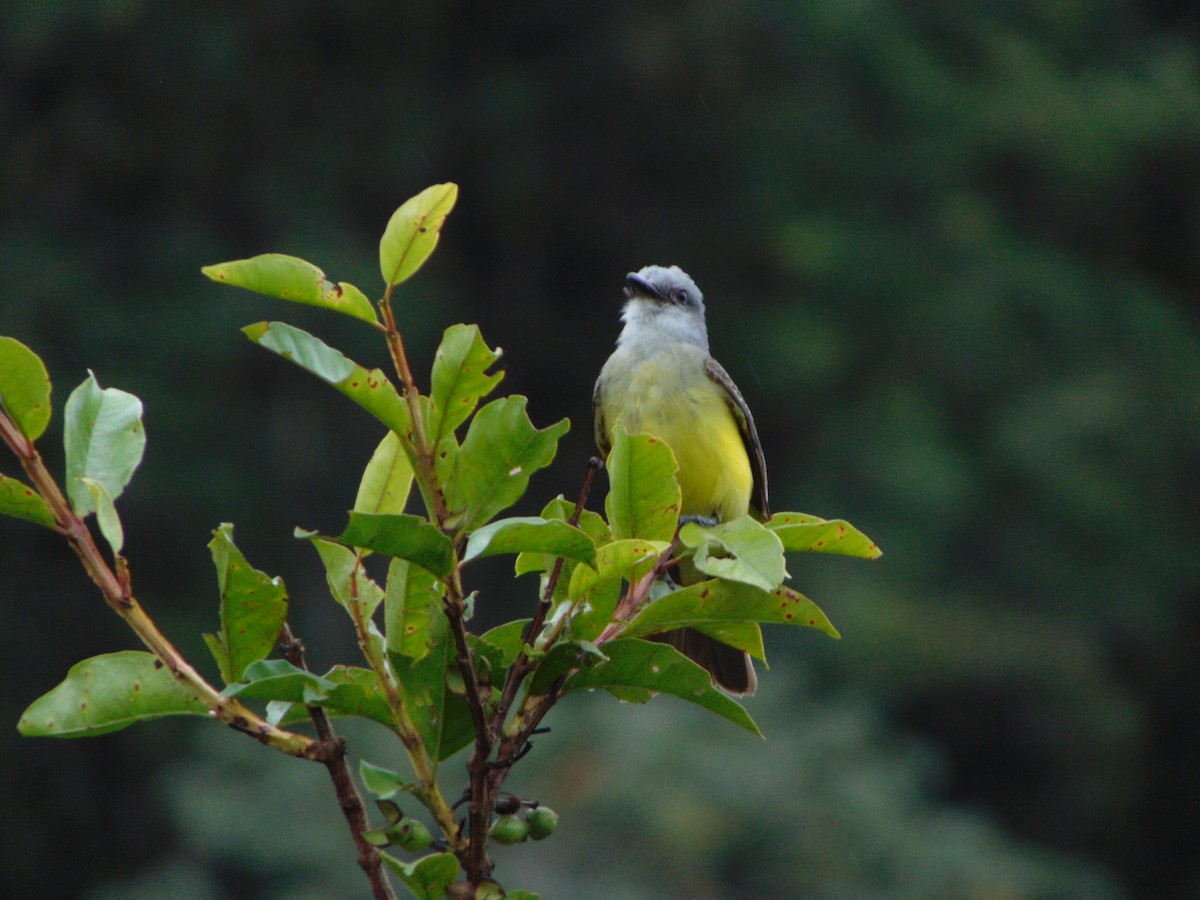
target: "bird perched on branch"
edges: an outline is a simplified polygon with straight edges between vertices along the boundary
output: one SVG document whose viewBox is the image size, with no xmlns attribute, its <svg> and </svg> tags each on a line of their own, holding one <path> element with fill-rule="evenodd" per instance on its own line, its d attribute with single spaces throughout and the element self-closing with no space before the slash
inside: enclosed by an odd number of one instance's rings
<svg viewBox="0 0 1200 900">
<path fill-rule="evenodd" d="M 680 515 L 703 520 L 728 521 L 750 513 L 762 520 L 769 516 L 765 462 L 753 418 L 744 398 L 724 368 L 710 355 L 703 296 L 693 280 L 677 266 L 651 266 L 626 276 L 623 324 L 616 348 L 603 367 L 595 386 L 593 404 L 596 445 L 605 457 L 611 448 L 613 427 L 620 422 L 628 433 L 648 433 L 668 443 L 677 458 L 682 499 Z M 756 690 L 757 680 L 748 654 L 689 627 L 659 635 L 708 671 L 716 684 L 733 694 L 748 695 Z M 681 567 L 680 580 L 687 584 L 700 579 L 691 566 Z"/>
</svg>

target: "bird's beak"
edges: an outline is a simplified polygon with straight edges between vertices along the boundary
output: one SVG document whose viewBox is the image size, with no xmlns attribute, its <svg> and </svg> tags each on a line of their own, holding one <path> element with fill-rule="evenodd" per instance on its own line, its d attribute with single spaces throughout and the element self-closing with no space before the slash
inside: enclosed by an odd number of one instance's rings
<svg viewBox="0 0 1200 900">
<path fill-rule="evenodd" d="M 663 299 L 655 287 L 637 273 L 630 272 L 626 277 L 624 292 L 627 298 L 631 299 L 637 297 L 661 301 Z"/>
</svg>

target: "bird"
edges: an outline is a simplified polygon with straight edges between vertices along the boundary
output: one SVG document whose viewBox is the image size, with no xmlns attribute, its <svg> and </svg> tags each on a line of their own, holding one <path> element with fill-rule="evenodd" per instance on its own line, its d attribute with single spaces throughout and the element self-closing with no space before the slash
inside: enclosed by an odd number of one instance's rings
<svg viewBox="0 0 1200 900">
<path fill-rule="evenodd" d="M 728 373 L 710 354 L 703 295 L 691 277 L 677 266 L 651 265 L 626 275 L 621 330 L 614 350 L 601 369 L 593 394 L 594 437 L 600 453 L 606 457 L 611 449 L 613 429 L 620 423 L 629 434 L 646 433 L 668 443 L 676 457 L 681 495 L 680 516 L 703 522 L 725 522 L 749 514 L 762 521 L 769 517 L 766 467 L 761 444 L 749 406 Z M 714 683 L 732 695 L 749 696 L 756 690 L 757 680 L 749 654 L 688 627 L 662 633 L 655 638 L 675 647 L 706 670 Z M 679 578 L 685 585 L 702 579 L 692 566 L 680 566 Z"/>
</svg>

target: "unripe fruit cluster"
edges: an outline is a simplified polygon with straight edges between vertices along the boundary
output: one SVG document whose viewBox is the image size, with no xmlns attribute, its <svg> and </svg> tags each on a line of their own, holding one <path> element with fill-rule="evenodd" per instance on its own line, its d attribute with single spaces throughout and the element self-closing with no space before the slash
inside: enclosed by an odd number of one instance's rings
<svg viewBox="0 0 1200 900">
<path fill-rule="evenodd" d="M 493 823 L 489 831 L 491 838 L 498 844 L 513 844 L 523 842 L 529 838 L 541 840 L 549 836 L 557 828 L 558 816 L 551 808 L 540 805 L 534 808 L 522 809 L 518 812 L 499 816 Z"/>
</svg>

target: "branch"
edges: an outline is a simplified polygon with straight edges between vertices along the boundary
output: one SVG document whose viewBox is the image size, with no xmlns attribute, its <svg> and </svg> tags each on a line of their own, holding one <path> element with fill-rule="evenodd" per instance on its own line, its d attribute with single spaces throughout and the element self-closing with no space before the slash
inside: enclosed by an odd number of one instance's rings
<svg viewBox="0 0 1200 900">
<path fill-rule="evenodd" d="M 431 759 L 388 667 L 369 631 L 368 620 L 364 618 L 357 594 L 357 573 L 362 557 L 360 552 L 349 581 L 350 595 L 347 607 L 355 627 L 359 647 L 383 689 L 393 722 L 393 730 L 400 739 L 412 764 L 419 788 L 413 793 L 429 811 L 452 847 L 458 848 L 462 843 L 453 815 L 436 782 L 436 762 Z"/>
<path fill-rule="evenodd" d="M 127 567 L 122 557 L 116 556 L 117 573 L 108 565 L 84 521 L 74 512 L 47 468 L 35 446 L 4 413 L 0 411 L 0 436 L 18 458 L 34 486 L 48 505 L 55 519 L 55 530 L 65 537 L 109 606 L 124 620 L 144 644 L 189 691 L 210 709 L 214 717 L 228 726 L 280 751 L 296 757 L 317 760 L 321 758 L 322 746 L 308 737 L 281 729 L 262 719 L 234 698 L 225 697 L 199 674 L 162 633 L 133 596 Z"/>
<path fill-rule="evenodd" d="M 317 705 L 307 707 L 321 743 L 327 748 L 321 760 L 328 770 L 340 806 L 357 849 L 358 863 L 370 882 L 375 900 L 396 900 L 396 896 L 386 875 L 377 849 L 366 841 L 363 835 L 369 829 L 361 796 L 354 783 L 346 759 L 345 742 L 336 735 L 326 711 Z M 284 658 L 300 669 L 309 670 L 304 655 L 304 645 L 285 622 L 282 629 L 280 645 Z"/>
<path fill-rule="evenodd" d="M 515 698 L 519 685 L 535 666 L 533 662 L 525 652 L 523 646 L 507 675 L 500 700 L 492 720 L 493 733 L 499 732 Z M 524 644 L 531 645 L 539 633 L 552 606 L 552 600 L 564 563 L 564 558 L 558 556 L 534 614 L 524 634 Z M 588 462 L 583 483 L 569 524 L 577 527 L 597 473 L 603 466 L 603 462 L 593 456 Z"/>
</svg>

